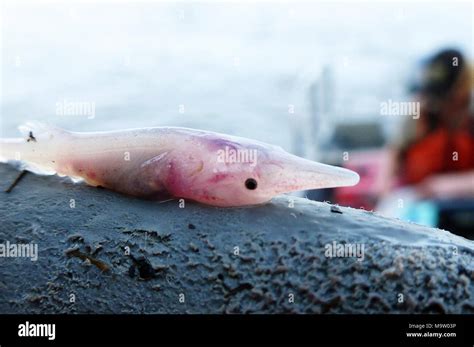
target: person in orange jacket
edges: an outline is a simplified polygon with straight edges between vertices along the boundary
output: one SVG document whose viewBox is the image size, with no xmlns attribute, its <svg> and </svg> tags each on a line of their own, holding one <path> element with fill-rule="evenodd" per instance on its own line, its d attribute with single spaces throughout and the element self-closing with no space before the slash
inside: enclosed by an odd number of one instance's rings
<svg viewBox="0 0 474 347">
<path fill-rule="evenodd" d="M 420 103 L 420 118 L 410 119 L 404 123 L 400 137 L 390 149 L 390 153 L 382 180 L 381 188 L 382 196 L 399 187 L 411 187 L 419 198 L 439 198 L 474 197 L 474 123 L 472 97 L 473 81 L 473 74 L 461 52 L 453 49 L 445 49 L 426 60 L 419 76 L 412 88 L 414 99 Z"/>
</svg>

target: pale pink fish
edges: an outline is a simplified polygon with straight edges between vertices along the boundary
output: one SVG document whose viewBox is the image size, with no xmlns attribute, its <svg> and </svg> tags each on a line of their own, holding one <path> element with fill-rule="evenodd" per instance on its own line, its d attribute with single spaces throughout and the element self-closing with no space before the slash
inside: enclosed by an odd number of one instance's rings
<svg viewBox="0 0 474 347">
<path fill-rule="evenodd" d="M 162 200 L 173 198 L 184 198 L 211 205 L 224 207 L 253 205 L 267 202 L 277 195 L 296 191 L 354 185 L 360 180 L 358 174 L 352 171 L 307 160 L 288 153 L 279 147 L 248 139 L 205 131 L 173 127 L 147 128 L 105 132 L 71 132 L 47 125 L 33 122 L 20 127 L 25 138 L 0 140 L 0 157 L 2 161 L 21 160 L 27 170 L 38 173 L 68 176 L 75 180 L 84 179 L 88 184 L 143 198 Z"/>
</svg>

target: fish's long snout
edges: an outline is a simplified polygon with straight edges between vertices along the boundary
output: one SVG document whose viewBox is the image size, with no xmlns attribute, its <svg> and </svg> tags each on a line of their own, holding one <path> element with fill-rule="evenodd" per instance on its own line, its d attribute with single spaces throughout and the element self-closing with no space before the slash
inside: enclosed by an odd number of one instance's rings
<svg viewBox="0 0 474 347">
<path fill-rule="evenodd" d="M 356 172 L 340 167 L 333 166 L 311 161 L 309 160 L 292 155 L 285 160 L 285 178 L 283 186 L 281 188 L 287 192 L 299 190 L 305 190 L 325 188 L 330 188 L 346 186 L 354 186 L 359 182 L 360 178 Z"/>
<path fill-rule="evenodd" d="M 324 189 L 325 188 L 334 187 L 349 186 L 353 186 L 357 184 L 360 179 L 359 175 L 355 172 L 345 168 L 328 165 L 320 163 L 312 162 L 309 170 L 304 172 L 308 177 L 310 182 L 307 183 L 311 185 L 315 183 L 319 180 L 326 182 Z"/>
</svg>

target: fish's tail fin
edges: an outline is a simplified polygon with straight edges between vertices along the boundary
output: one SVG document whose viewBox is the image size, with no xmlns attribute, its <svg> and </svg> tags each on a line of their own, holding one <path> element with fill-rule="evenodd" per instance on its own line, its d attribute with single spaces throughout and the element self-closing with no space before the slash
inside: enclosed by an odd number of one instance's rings
<svg viewBox="0 0 474 347">
<path fill-rule="evenodd" d="M 19 126 L 18 128 L 20 132 L 26 140 L 34 141 L 43 140 L 52 140 L 55 136 L 64 134 L 69 132 L 68 131 L 47 123 L 43 123 L 38 121 L 29 121 Z"/>
<path fill-rule="evenodd" d="M 35 121 L 30 121 L 18 127 L 22 137 L 16 138 L 0 138 L 0 162 L 7 162 L 11 161 L 22 162 L 21 166 L 35 172 L 40 169 L 45 169 L 50 165 L 44 165 L 46 161 L 51 155 L 52 152 L 58 143 L 53 139 L 59 139 L 70 132 L 48 124 Z"/>
</svg>

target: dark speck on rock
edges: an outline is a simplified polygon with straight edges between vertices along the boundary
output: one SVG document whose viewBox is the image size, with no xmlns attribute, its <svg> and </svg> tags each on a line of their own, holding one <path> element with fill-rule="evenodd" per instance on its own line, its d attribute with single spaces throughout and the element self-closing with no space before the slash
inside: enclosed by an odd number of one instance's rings
<svg viewBox="0 0 474 347">
<path fill-rule="evenodd" d="M 69 235 L 68 240 L 70 242 L 83 242 L 84 240 L 83 236 L 79 234 L 74 234 L 70 236 Z"/>
<path fill-rule="evenodd" d="M 153 278 L 155 275 L 155 270 L 149 260 L 143 256 L 136 258 L 132 256 L 131 257 L 134 263 L 138 269 L 140 278 L 145 279 L 145 280 Z"/>
<path fill-rule="evenodd" d="M 189 223 L 188 226 L 188 228 L 192 230 L 196 229 L 196 226 L 193 224 Z"/>
<path fill-rule="evenodd" d="M 92 255 L 95 256 L 103 249 L 103 246 L 101 245 L 96 245 L 93 251 L 92 250 Z"/>
<path fill-rule="evenodd" d="M 128 271 L 128 275 L 133 278 L 134 276 L 135 278 L 136 267 L 133 263 L 129 268 Z"/>
</svg>

